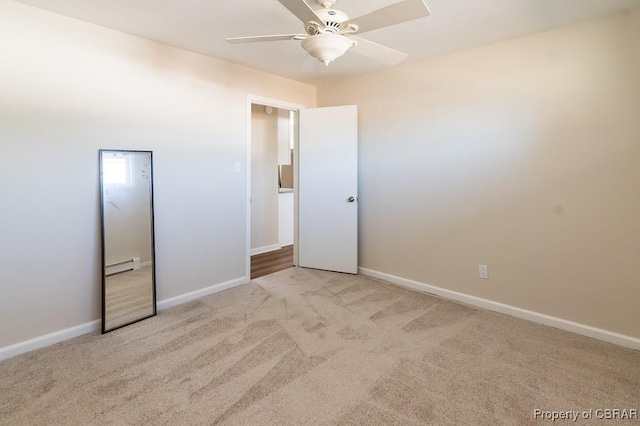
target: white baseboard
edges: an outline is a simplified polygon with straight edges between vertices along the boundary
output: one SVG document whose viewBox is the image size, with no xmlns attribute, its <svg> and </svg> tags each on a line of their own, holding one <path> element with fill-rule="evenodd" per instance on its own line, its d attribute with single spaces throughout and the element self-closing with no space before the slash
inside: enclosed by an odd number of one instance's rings
<svg viewBox="0 0 640 426">
<path fill-rule="evenodd" d="M 42 336 L 1 348 L 0 349 L 0 361 L 73 338 L 97 331 L 101 330 L 101 320 L 96 320 L 61 330 Z M 157 307 L 158 311 L 164 310 L 177 305 L 194 300 L 198 298 L 226 290 L 249 282 L 249 277 L 242 277 L 236 279 L 221 283 L 202 289 L 158 302 Z"/>
<path fill-rule="evenodd" d="M 497 302 L 438 287 L 365 268 L 359 267 L 359 273 L 368 276 L 386 281 L 404 287 L 450 299 L 469 305 L 512 316 L 559 329 L 571 332 L 640 351 L 640 339 L 610 331 L 601 329 L 559 318 L 527 310 Z"/>
<path fill-rule="evenodd" d="M 277 244 L 272 244 L 274 245 L 265 246 L 252 249 L 251 250 L 250 255 L 251 253 L 251 256 L 265 253 L 281 249 L 283 245 Z"/>
<path fill-rule="evenodd" d="M 242 277 L 236 279 L 210 286 L 199 290 L 184 294 L 168 299 L 163 300 L 158 302 L 157 305 L 158 310 L 163 310 L 209 295 L 213 294 L 245 284 L 250 281 L 248 277 Z"/>
<path fill-rule="evenodd" d="M 435 295 L 477 307 L 523 319 L 593 338 L 633 349 L 640 350 L 640 339 L 574 322 L 519 308 L 497 302 L 434 286 L 365 268 L 358 268 L 359 273 L 368 276 L 419 291 Z M 100 330 L 101 320 L 95 320 L 8 346 L 0 348 L 0 361 L 79 336 Z M 248 283 L 249 277 L 242 277 L 158 302 L 158 310 L 162 310 L 206 296 Z"/>
<path fill-rule="evenodd" d="M 0 349 L 0 361 L 22 354 L 51 345 L 76 337 L 93 332 L 97 331 L 101 329 L 101 320 L 95 320 L 89 322 L 61 330 L 42 336 L 1 348 Z"/>
</svg>

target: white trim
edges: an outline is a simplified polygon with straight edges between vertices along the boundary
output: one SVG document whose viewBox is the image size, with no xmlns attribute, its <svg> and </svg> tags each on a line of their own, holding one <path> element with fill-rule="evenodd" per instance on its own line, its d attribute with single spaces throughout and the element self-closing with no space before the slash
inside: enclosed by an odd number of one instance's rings
<svg viewBox="0 0 640 426">
<path fill-rule="evenodd" d="M 571 321 L 535 312 L 490 300 L 438 287 L 366 268 L 359 267 L 359 273 L 364 275 L 383 280 L 400 286 L 435 295 L 477 307 L 523 319 L 607 342 L 633 349 L 640 350 L 640 338 L 633 337 Z"/>
<path fill-rule="evenodd" d="M 295 111 L 306 108 L 304 105 L 275 99 L 252 94 L 248 94 L 247 99 L 248 97 L 249 111 L 251 104 L 257 104 L 267 106 L 271 106 L 275 108 L 289 109 Z"/>
<path fill-rule="evenodd" d="M 282 249 L 283 246 L 280 244 L 272 244 L 274 245 L 265 246 L 252 249 L 251 250 L 250 255 L 251 253 L 251 256 L 265 253 L 273 251 Z"/>
<path fill-rule="evenodd" d="M 35 350 L 77 337 L 100 330 L 101 328 L 101 320 L 95 320 L 89 322 L 61 330 L 8 346 L 0 348 L 0 361 L 7 359 Z M 236 279 L 214 285 L 192 292 L 161 301 L 157 303 L 158 312 L 196 299 L 248 283 L 249 277 L 242 277 Z"/>
<path fill-rule="evenodd" d="M 0 349 L 0 361 L 35 350 L 61 342 L 73 338 L 97 331 L 101 330 L 101 320 L 95 320 L 89 322 L 61 330 L 1 348 Z"/>
<path fill-rule="evenodd" d="M 297 112 L 301 109 L 307 108 L 304 105 L 282 101 L 257 95 L 248 94 L 247 99 L 246 122 L 246 145 L 245 168 L 246 189 L 245 204 L 245 232 L 246 236 L 245 241 L 246 248 L 245 263 L 245 275 L 250 278 L 251 270 L 251 170 L 251 149 L 252 141 L 251 132 L 252 116 L 251 112 L 252 108 L 252 104 L 256 104 L 278 108 L 288 109 Z M 297 220 L 297 210 L 294 206 L 294 261 L 297 265 L 297 230 L 296 226 Z M 294 161 L 297 162 L 297 155 L 298 149 L 296 136 L 294 150 Z M 297 184 L 294 193 L 294 204 L 297 199 Z M 294 175 L 297 169 L 297 164 L 294 164 Z M 297 180 L 297 176 L 293 178 Z"/>
<path fill-rule="evenodd" d="M 593 338 L 633 349 L 640 350 L 640 339 L 574 322 L 527 310 L 426 284 L 370 269 L 360 267 L 357 271 L 361 274 L 386 281 L 400 286 L 435 295 L 464 303 L 473 306 L 527 320 Z M 0 361 L 86 334 L 100 330 L 101 320 L 95 320 L 8 346 L 0 348 Z M 209 295 L 248 283 L 248 276 L 235 279 L 158 302 L 157 306 L 158 310 L 163 310 Z"/>
<path fill-rule="evenodd" d="M 158 310 L 163 310 L 206 296 L 239 286 L 248 283 L 249 281 L 248 277 L 243 277 L 214 285 L 198 290 L 158 302 L 157 305 Z"/>
</svg>

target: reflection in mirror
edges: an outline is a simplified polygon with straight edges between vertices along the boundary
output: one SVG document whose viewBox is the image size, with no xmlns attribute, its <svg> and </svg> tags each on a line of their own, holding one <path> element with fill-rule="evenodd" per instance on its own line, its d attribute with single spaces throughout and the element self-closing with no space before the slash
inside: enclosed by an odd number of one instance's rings
<svg viewBox="0 0 640 426">
<path fill-rule="evenodd" d="M 293 148 L 290 152 L 290 160 L 289 164 L 278 164 L 278 174 L 279 192 L 292 192 L 294 188 L 293 170 L 294 168 L 293 161 L 294 163 L 294 155 Z"/>
<path fill-rule="evenodd" d="M 149 317 L 156 314 L 154 240 L 152 162 L 152 152 L 145 151 L 100 150 L 100 169 L 102 236 L 102 291 L 103 295 L 102 316 L 102 332 L 104 333 Z"/>
<path fill-rule="evenodd" d="M 278 174 L 279 192 L 293 192 L 294 186 L 294 142 L 296 131 L 296 111 L 284 110 L 278 109 Z"/>
</svg>

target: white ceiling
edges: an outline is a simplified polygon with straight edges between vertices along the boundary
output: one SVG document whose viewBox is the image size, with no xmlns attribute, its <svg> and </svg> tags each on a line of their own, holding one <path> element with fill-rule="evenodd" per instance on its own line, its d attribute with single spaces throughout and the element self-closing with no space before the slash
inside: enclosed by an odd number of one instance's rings
<svg viewBox="0 0 640 426">
<path fill-rule="evenodd" d="M 304 33 L 301 22 L 276 0 L 16 0 L 22 3 L 34 6 L 124 32 L 307 83 L 322 84 L 325 80 L 322 74 L 324 66 L 306 54 L 298 41 L 285 41 L 238 45 L 230 45 L 223 39 L 230 37 L 271 34 Z M 617 13 L 639 4 L 639 0 L 425 0 L 432 13 L 430 17 L 366 33 L 362 37 L 409 54 L 407 61 L 414 61 L 518 37 L 601 16 Z M 328 66 L 328 81 L 360 75 L 388 67 L 366 58 L 348 53 Z M 353 18 L 394 3 L 399 0 L 340 0 L 335 7 Z M 315 0 L 307 0 L 312 7 L 319 7 Z"/>
</svg>

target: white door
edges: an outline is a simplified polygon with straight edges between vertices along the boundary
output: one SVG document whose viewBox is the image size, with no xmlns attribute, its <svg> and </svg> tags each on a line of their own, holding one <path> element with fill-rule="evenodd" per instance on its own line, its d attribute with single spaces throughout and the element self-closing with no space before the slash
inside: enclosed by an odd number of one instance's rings
<svg viewBox="0 0 640 426">
<path fill-rule="evenodd" d="M 357 231 L 358 202 L 357 185 L 357 105 L 336 107 L 305 109 L 299 110 L 298 190 L 298 266 L 348 273 L 357 273 L 358 260 Z"/>
</svg>

